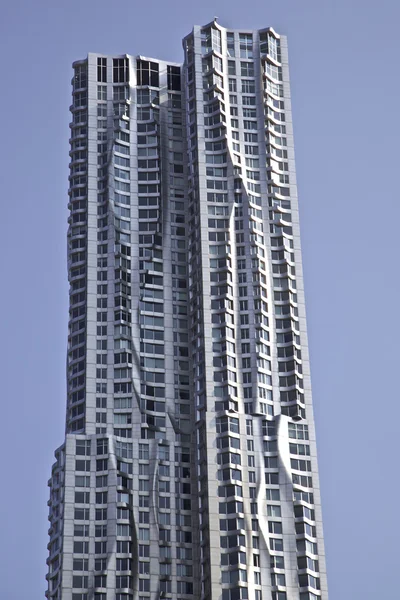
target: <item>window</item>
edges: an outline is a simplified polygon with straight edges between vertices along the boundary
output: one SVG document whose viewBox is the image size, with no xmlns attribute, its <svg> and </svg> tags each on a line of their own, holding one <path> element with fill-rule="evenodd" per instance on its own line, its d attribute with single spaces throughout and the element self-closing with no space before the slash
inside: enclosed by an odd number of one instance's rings
<svg viewBox="0 0 400 600">
<path fill-rule="evenodd" d="M 254 75 L 254 63 L 252 62 L 242 62 L 240 63 L 241 67 L 241 76 L 244 77 L 253 77 Z"/>
<path fill-rule="evenodd" d="M 98 85 L 97 88 L 97 99 L 100 100 L 107 100 L 107 86 L 103 85 Z"/>
<path fill-rule="evenodd" d="M 282 556 L 271 556 L 271 568 L 283 569 L 285 568 L 284 557 Z M 277 541 L 279 540 L 274 540 Z"/>
<path fill-rule="evenodd" d="M 159 492 L 162 493 L 170 493 L 170 485 L 169 481 L 164 481 L 160 480 L 158 483 Z"/>
<path fill-rule="evenodd" d="M 77 439 L 76 442 L 76 454 L 79 455 L 83 455 L 90 456 L 90 440 L 83 440 Z"/>
<path fill-rule="evenodd" d="M 147 545 L 140 544 L 139 547 L 139 556 L 148 558 L 150 553 L 149 550 L 149 546 Z M 128 549 L 124 551 L 128 553 Z M 117 547 L 117 553 L 118 551 L 118 546 Z M 118 544 L 118 542 L 116 543 Z"/>
<path fill-rule="evenodd" d="M 276 456 L 272 456 L 274 457 L 264 457 L 264 465 L 266 469 L 278 468 L 278 460 Z"/>
<path fill-rule="evenodd" d="M 108 493 L 106 492 L 96 492 L 96 504 L 107 504 L 108 500 Z"/>
<path fill-rule="evenodd" d="M 160 460 L 168 461 L 169 459 L 169 447 L 164 445 L 160 445 L 158 449 L 158 455 Z"/>
<path fill-rule="evenodd" d="M 271 521 L 268 523 L 269 531 L 270 533 L 277 534 L 282 534 L 282 523 L 280 522 Z"/>
<path fill-rule="evenodd" d="M 181 89 L 181 74 L 180 67 L 167 65 L 167 67 L 168 89 L 171 90 L 176 91 L 180 91 Z"/>
<path fill-rule="evenodd" d="M 307 456 L 311 455 L 310 454 L 310 449 L 309 445 L 305 444 L 296 444 L 290 443 L 289 445 L 289 449 L 291 454 Z"/>
<path fill-rule="evenodd" d="M 305 569 L 307 568 L 313 571 L 318 573 L 319 570 L 318 561 L 313 559 L 309 557 L 303 556 L 305 557 L 300 557 L 296 560 L 298 560 L 298 568 L 301 569 Z"/>
<path fill-rule="evenodd" d="M 159 513 L 159 523 L 162 525 L 170 525 L 170 513 Z"/>
<path fill-rule="evenodd" d="M 101 455 L 109 453 L 108 452 L 108 440 L 106 439 L 101 439 L 97 440 L 97 455 Z"/>
<path fill-rule="evenodd" d="M 246 420 L 246 433 L 248 436 L 252 436 L 253 434 L 253 423 L 251 419 L 247 419 L 249 420 Z"/>
<path fill-rule="evenodd" d="M 97 78 L 98 82 L 107 82 L 107 60 L 108 59 L 99 57 L 97 60 Z"/>
<path fill-rule="evenodd" d="M 267 80 L 266 84 L 267 88 L 267 91 L 272 94 L 279 97 L 283 97 L 283 88 L 282 84 L 280 84 L 274 83 L 269 80 Z"/>
<path fill-rule="evenodd" d="M 89 542 L 74 542 L 73 546 L 73 550 L 74 554 L 87 554 L 89 550 Z"/>
<path fill-rule="evenodd" d="M 201 31 L 201 38 L 202 54 L 207 54 L 211 51 L 212 47 L 211 40 L 211 31 L 210 29 L 206 29 Z"/>
<path fill-rule="evenodd" d="M 299 585 L 300 587 L 304 587 L 309 586 L 315 589 L 319 589 L 320 585 L 319 578 L 317 578 L 311 575 L 303 574 L 305 575 L 299 575 Z"/>
<path fill-rule="evenodd" d="M 97 488 L 102 487 L 107 487 L 108 481 L 108 476 L 106 475 L 99 475 L 101 476 L 96 476 L 96 486 Z"/>
<path fill-rule="evenodd" d="M 270 77 L 276 80 L 281 81 L 282 79 L 282 68 L 271 64 L 267 62 L 266 65 L 266 74 Z"/>
<path fill-rule="evenodd" d="M 88 576 L 73 576 L 72 584 L 73 588 L 86 588 L 88 585 Z"/>
<path fill-rule="evenodd" d="M 317 555 L 318 553 L 317 544 L 309 541 L 307 540 L 297 540 L 296 545 L 297 543 L 297 548 L 298 552 L 302 553 L 306 552 L 313 555 Z"/>
<path fill-rule="evenodd" d="M 96 520 L 106 520 L 107 518 L 107 508 L 103 508 L 105 509 L 96 509 L 95 514 L 95 516 Z"/>
<path fill-rule="evenodd" d="M 75 508 L 74 512 L 74 516 L 75 520 L 89 520 L 89 509 L 87 508 Z"/>
<path fill-rule="evenodd" d="M 269 34 L 267 38 L 267 50 L 272 59 L 279 62 L 281 61 L 280 52 L 280 43 L 276 38 Z"/>
<path fill-rule="evenodd" d="M 76 571 L 88 571 L 88 559 L 74 559 L 73 562 L 73 570 Z"/>
<path fill-rule="evenodd" d="M 308 440 L 309 438 L 308 425 L 304 424 L 296 423 L 290 423 L 288 424 L 289 432 L 289 438 L 293 439 L 304 440 Z"/>
<path fill-rule="evenodd" d="M 90 477 L 88 476 L 75 476 L 75 487 L 79 487 L 88 488 L 90 487 Z"/>
<path fill-rule="evenodd" d="M 232 92 L 236 92 L 237 90 L 236 79 L 229 79 L 229 91 Z"/>
<path fill-rule="evenodd" d="M 233 57 L 235 56 L 235 48 L 234 37 L 234 33 L 230 32 L 228 32 L 227 35 L 227 52 L 228 56 Z"/>
<path fill-rule="evenodd" d="M 147 61 L 137 60 L 137 86 L 146 86 L 159 87 L 159 67 L 158 63 Z"/>
<path fill-rule="evenodd" d="M 90 500 L 90 492 L 75 492 L 75 503 L 80 504 L 88 504 Z"/>
<path fill-rule="evenodd" d="M 122 442 L 116 441 L 115 444 L 115 452 L 118 457 L 123 458 L 132 458 L 133 455 L 132 450 L 132 443 L 126 442 Z M 121 408 L 125 408 L 123 407 L 121 406 Z"/>
<path fill-rule="evenodd" d="M 283 540 L 278 538 L 269 538 L 271 550 L 283 552 L 284 547 L 283 546 Z"/>
<path fill-rule="evenodd" d="M 74 527 L 74 536 L 77 537 L 87 537 L 89 534 L 89 525 L 87 524 L 75 524 Z"/>
<path fill-rule="evenodd" d="M 130 526 L 126 524 L 117 524 L 117 536 L 119 536 L 128 537 L 130 534 Z"/>
<path fill-rule="evenodd" d="M 113 83 L 123 83 L 129 81 L 129 64 L 127 58 L 120 59 L 113 59 Z"/>
<path fill-rule="evenodd" d="M 123 575 L 125 576 L 117 576 L 116 579 L 116 587 L 119 588 L 128 588 L 132 587 L 132 583 L 131 579 L 133 579 L 129 576 Z M 149 580 L 139 580 L 142 581 L 148 581 L 149 583 Z"/>
<path fill-rule="evenodd" d="M 240 433 L 239 428 L 239 419 L 232 417 L 221 417 L 216 419 L 216 425 L 217 433 L 222 433 L 229 430 L 234 433 Z"/>
<path fill-rule="evenodd" d="M 281 510 L 280 506 L 276 505 L 267 505 L 267 515 L 273 517 L 281 517 Z"/>
<path fill-rule="evenodd" d="M 235 61 L 228 61 L 228 74 L 231 75 L 236 75 L 236 68 Z"/>
<path fill-rule="evenodd" d="M 218 52 L 219 53 L 221 53 L 221 33 L 219 29 L 212 28 L 211 30 L 212 42 L 212 48 Z"/>
<path fill-rule="evenodd" d="M 318 596 L 316 595 L 311 592 L 300 593 L 300 600 L 320 600 L 321 596 Z"/>
<path fill-rule="evenodd" d="M 305 460 L 291 459 L 291 468 L 295 470 L 306 471 L 311 471 L 311 461 Z"/>
<path fill-rule="evenodd" d="M 266 420 L 262 422 L 262 430 L 263 436 L 266 436 L 271 437 L 276 436 L 276 430 L 275 423 L 272 421 L 268 421 Z"/>
<path fill-rule="evenodd" d="M 287 596 L 286 592 L 282 592 L 280 591 L 278 592 L 272 592 L 272 600 L 287 600 Z"/>
<path fill-rule="evenodd" d="M 279 489 L 267 489 L 266 492 L 266 496 L 267 500 L 278 501 L 280 500 L 280 493 Z"/>
<path fill-rule="evenodd" d="M 255 82 L 252 80 L 242 80 L 242 93 L 255 93 Z"/>
<path fill-rule="evenodd" d="M 150 563 L 148 562 L 139 561 L 139 572 L 140 574 L 144 574 L 146 575 L 150 573 Z M 117 561 L 117 569 L 120 570 L 126 570 L 130 569 L 130 567 L 120 568 L 118 568 L 118 558 Z M 122 560 L 126 560 L 128 559 L 124 559 Z"/>
<path fill-rule="evenodd" d="M 100 459 L 96 461 L 96 471 L 103 471 L 107 470 L 108 466 L 108 459 Z"/>
<path fill-rule="evenodd" d="M 113 89 L 113 100 L 116 101 L 121 101 L 125 100 L 129 98 L 129 87 L 124 85 L 122 86 L 115 86 Z"/>
<path fill-rule="evenodd" d="M 240 57 L 243 58 L 253 58 L 253 42 L 252 35 L 250 34 L 241 34 L 239 35 Z"/>
<path fill-rule="evenodd" d="M 293 495 L 294 499 L 294 501 L 298 501 L 296 502 L 303 501 L 313 505 L 314 502 L 314 498 L 312 493 L 308 492 L 306 492 L 294 491 Z"/>
<path fill-rule="evenodd" d="M 272 440 L 270 441 L 265 441 L 263 442 L 263 446 L 264 452 L 276 452 L 277 450 L 277 442 L 276 440 Z"/>
<path fill-rule="evenodd" d="M 149 524 L 149 512 L 145 511 L 139 511 L 139 523 L 144 524 Z M 146 540 L 149 538 L 147 537 L 142 537 L 139 539 Z M 144 529 L 140 530 L 143 532 L 147 532 L 150 530 Z"/>
<path fill-rule="evenodd" d="M 162 541 L 166 542 L 170 542 L 171 540 L 171 531 L 167 529 L 161 529 L 160 527 L 159 534 L 159 539 Z"/>
</svg>

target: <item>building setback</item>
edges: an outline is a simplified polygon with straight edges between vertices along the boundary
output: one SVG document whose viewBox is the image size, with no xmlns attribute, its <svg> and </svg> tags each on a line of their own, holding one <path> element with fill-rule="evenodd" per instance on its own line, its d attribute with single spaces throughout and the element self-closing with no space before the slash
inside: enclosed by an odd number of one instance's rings
<svg viewBox="0 0 400 600">
<path fill-rule="evenodd" d="M 91 55 L 74 63 L 70 161 L 68 260 L 70 291 L 65 442 L 56 451 L 50 482 L 50 531 L 47 598 L 53 600 L 328 600 L 306 327 L 286 37 L 269 28 L 256 31 L 227 30 L 215 22 L 194 29 L 183 41 L 184 65 L 144 57 Z"/>
</svg>

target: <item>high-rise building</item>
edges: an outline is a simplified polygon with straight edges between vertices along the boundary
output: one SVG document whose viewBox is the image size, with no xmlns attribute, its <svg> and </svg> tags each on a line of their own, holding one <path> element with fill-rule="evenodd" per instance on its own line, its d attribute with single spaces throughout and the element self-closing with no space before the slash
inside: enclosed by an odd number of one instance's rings
<svg viewBox="0 0 400 600">
<path fill-rule="evenodd" d="M 68 261 L 70 292 L 65 442 L 57 449 L 50 482 L 48 600 L 328 600 L 306 328 L 286 38 L 269 28 L 253 31 L 227 30 L 214 21 L 183 38 L 184 65 L 144 57 L 91 55 L 74 64 L 70 162 Z"/>
</svg>

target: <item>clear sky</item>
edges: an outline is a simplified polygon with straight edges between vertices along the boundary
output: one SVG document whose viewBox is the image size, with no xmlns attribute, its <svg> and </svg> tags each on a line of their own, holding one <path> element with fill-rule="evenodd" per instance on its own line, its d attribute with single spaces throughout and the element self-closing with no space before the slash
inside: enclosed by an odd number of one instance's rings
<svg viewBox="0 0 400 600">
<path fill-rule="evenodd" d="M 47 549 L 47 484 L 55 448 L 63 442 L 65 403 L 65 367 L 68 296 L 66 258 L 68 148 L 71 63 L 90 52 L 142 54 L 179 62 L 182 57 L 181 40 L 195 24 L 206 24 L 216 15 L 222 25 L 239 29 L 270 27 L 288 35 L 306 292 L 326 544 L 330 600 L 375 600 L 396 597 L 400 531 L 399 446 L 399 392 L 395 376 L 399 366 L 399 192 L 394 182 L 399 169 L 400 107 L 399 58 L 399 2 L 387 0 L 263 0 L 172 0 L 149 2 L 134 0 L 3 0 L 0 13 L 1 81 L 0 179 L 1 183 L 0 240 L 0 375 L 1 389 L 0 598 L 4 600 L 38 600 L 44 598 Z"/>
</svg>

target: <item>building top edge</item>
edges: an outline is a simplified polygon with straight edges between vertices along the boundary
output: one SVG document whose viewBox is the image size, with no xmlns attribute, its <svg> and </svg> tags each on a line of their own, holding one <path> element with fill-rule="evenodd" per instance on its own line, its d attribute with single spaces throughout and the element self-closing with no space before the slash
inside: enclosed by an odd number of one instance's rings
<svg viewBox="0 0 400 600">
<path fill-rule="evenodd" d="M 273 27 L 269 26 L 264 27 L 260 28 L 248 28 L 250 29 L 242 28 L 238 28 L 226 27 L 222 25 L 217 21 L 218 17 L 215 17 L 214 20 L 204 25 L 195 25 L 191 32 L 185 36 L 184 36 L 183 40 L 184 40 L 193 34 L 194 29 L 204 29 L 213 26 L 219 29 L 234 33 L 242 33 L 246 34 L 257 33 L 268 31 L 272 33 L 278 40 L 281 37 L 285 37 L 282 35 L 277 33 Z"/>
<path fill-rule="evenodd" d="M 173 66 L 182 67 L 183 63 L 181 62 L 171 61 L 163 59 L 152 57 L 145 56 L 137 54 L 127 54 L 129 53 L 121 54 L 109 54 L 93 52 L 89 52 L 86 58 L 77 60 L 72 63 L 73 68 L 86 63 L 90 57 L 118 58 L 128 58 L 136 60 L 142 60 L 154 62 L 167 64 Z"/>
</svg>

